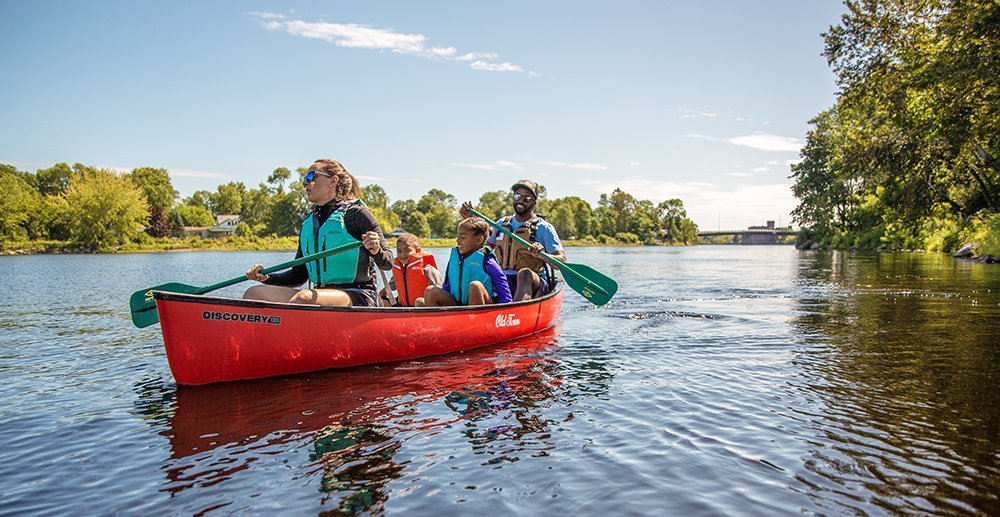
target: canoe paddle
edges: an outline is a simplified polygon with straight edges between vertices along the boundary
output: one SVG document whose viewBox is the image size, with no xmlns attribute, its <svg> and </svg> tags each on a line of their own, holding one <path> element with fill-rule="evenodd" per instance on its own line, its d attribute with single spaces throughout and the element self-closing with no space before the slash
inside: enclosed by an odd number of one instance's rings
<svg viewBox="0 0 1000 517">
<path fill-rule="evenodd" d="M 202 294 L 248 280 L 246 276 L 242 275 L 222 282 L 202 287 L 193 286 L 180 283 L 167 283 L 134 292 L 131 296 L 130 301 L 131 316 L 134 325 L 139 328 L 147 327 L 159 322 L 153 291 L 162 291 L 185 294 Z M 280 264 L 261 270 L 260 273 L 265 275 L 359 247 L 362 243 L 360 241 L 346 244 Z"/>
<path fill-rule="evenodd" d="M 586 265 L 562 262 L 542 251 L 541 256 L 548 264 L 561 270 L 564 274 L 564 279 L 570 287 L 595 305 L 600 306 L 608 302 L 617 291 L 618 285 L 616 281 Z M 470 209 L 471 213 L 483 219 L 509 237 L 526 246 L 531 246 L 528 242 L 508 230 L 485 216 L 474 209 Z"/>
</svg>

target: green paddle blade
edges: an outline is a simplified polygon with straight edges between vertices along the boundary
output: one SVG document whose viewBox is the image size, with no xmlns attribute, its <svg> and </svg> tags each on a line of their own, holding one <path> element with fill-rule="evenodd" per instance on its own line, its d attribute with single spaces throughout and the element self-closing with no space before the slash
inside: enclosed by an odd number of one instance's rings
<svg viewBox="0 0 1000 517">
<path fill-rule="evenodd" d="M 593 304 L 599 306 L 606 304 L 614 295 L 617 291 L 618 285 L 616 281 L 586 265 L 571 263 L 561 263 L 559 268 L 562 272 L 564 280 L 572 289 L 580 294 Z"/>
<path fill-rule="evenodd" d="M 180 283 L 167 283 L 134 292 L 130 298 L 130 307 L 133 324 L 140 329 L 154 324 L 159 321 L 154 298 L 153 297 L 153 291 L 163 291 L 187 294 L 198 294 L 201 288 Z"/>
</svg>

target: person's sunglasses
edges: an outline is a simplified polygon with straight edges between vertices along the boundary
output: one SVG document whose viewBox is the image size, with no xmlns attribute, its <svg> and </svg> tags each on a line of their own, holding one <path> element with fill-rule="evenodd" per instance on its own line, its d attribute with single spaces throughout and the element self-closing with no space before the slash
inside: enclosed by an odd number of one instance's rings
<svg viewBox="0 0 1000 517">
<path fill-rule="evenodd" d="M 514 201 L 520 201 L 529 202 L 529 203 L 535 199 L 535 197 L 531 195 L 526 195 L 518 193 L 514 193 L 513 196 Z"/>
<path fill-rule="evenodd" d="M 316 175 L 320 175 L 328 177 L 332 177 L 332 175 L 321 171 L 309 170 L 306 174 L 302 179 L 303 185 L 310 183 L 314 181 Z"/>
</svg>

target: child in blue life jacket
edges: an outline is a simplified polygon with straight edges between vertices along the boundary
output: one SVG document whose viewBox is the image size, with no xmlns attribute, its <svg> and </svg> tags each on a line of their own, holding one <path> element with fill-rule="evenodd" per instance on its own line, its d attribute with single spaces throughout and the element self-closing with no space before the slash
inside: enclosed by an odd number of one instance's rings
<svg viewBox="0 0 1000 517">
<path fill-rule="evenodd" d="M 453 248 L 446 270 L 445 281 L 441 287 L 429 286 L 425 291 L 423 298 L 418 298 L 415 305 L 429 307 L 463 305 L 483 305 L 497 303 L 510 303 L 512 299 L 507 279 L 495 257 L 489 249 L 484 247 L 489 226 L 483 219 L 476 217 L 463 219 L 458 227 L 457 246 Z"/>
</svg>

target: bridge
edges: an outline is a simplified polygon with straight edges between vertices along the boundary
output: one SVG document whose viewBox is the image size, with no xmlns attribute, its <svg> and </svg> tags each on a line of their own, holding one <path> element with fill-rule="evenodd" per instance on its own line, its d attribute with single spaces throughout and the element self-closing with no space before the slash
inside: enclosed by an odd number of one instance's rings
<svg viewBox="0 0 1000 517">
<path fill-rule="evenodd" d="M 788 236 L 795 236 L 798 232 L 788 227 L 775 228 L 773 221 L 768 221 L 768 226 L 752 226 L 744 230 L 728 230 L 702 231 L 697 234 L 699 238 L 731 236 L 731 244 L 756 245 L 764 245 L 783 244 L 779 237 Z"/>
</svg>

